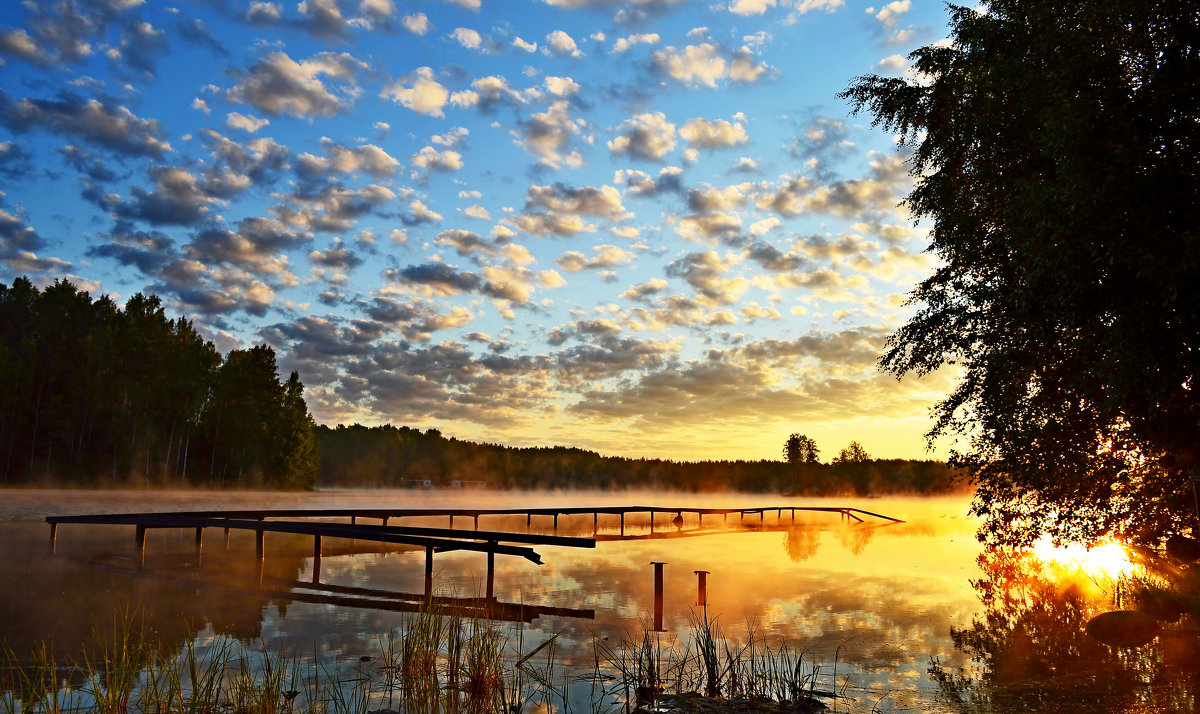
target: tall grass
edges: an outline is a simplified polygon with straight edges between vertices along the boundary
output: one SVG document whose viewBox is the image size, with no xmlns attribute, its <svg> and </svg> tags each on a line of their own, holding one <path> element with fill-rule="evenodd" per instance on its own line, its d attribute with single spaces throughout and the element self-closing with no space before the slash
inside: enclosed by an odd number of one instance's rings
<svg viewBox="0 0 1200 714">
<path fill-rule="evenodd" d="M 822 669 L 785 644 L 772 649 L 752 626 L 745 641 L 733 644 L 705 611 L 693 614 L 686 643 L 681 645 L 647 629 L 615 645 L 593 636 L 591 673 L 563 667 L 557 651 L 558 633 L 527 649 L 523 627 L 513 643 L 497 623 L 455 612 L 430 609 L 410 616 L 399 629 L 378 639 L 375 654 L 351 660 L 325 658 L 246 644 L 221 635 L 202 642 L 189 638 L 176 650 L 168 650 L 151 641 L 142 618 L 128 613 L 115 619 L 110 630 L 94 633 L 95 641 L 79 663 L 58 663 L 48 643 L 21 662 L 12 650 L 3 649 L 0 688 L 0 714 L 91 712 L 98 714 L 364 714 L 368 712 L 402 712 L 406 714 L 516 714 L 536 710 L 569 714 L 573 709 L 571 693 L 585 686 L 590 714 L 625 711 L 652 705 L 663 694 L 696 692 L 708 697 L 740 697 L 796 702 L 835 695 L 816 686 Z"/>
</svg>

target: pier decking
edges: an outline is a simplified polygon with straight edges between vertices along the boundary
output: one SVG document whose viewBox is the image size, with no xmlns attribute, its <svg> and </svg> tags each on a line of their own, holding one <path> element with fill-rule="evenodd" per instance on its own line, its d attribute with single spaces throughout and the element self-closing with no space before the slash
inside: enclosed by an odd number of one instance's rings
<svg viewBox="0 0 1200 714">
<path fill-rule="evenodd" d="M 145 568 L 147 529 L 195 529 L 195 566 L 202 567 L 205 529 L 220 528 L 224 533 L 224 548 L 228 551 L 231 530 L 253 531 L 261 581 L 267 532 L 313 537 L 313 585 L 319 585 L 323 538 L 407 545 L 425 549 L 425 598 L 431 598 L 434 552 L 471 551 L 487 554 L 487 598 L 492 599 L 496 555 L 519 556 L 541 566 L 542 558 L 531 546 L 594 548 L 597 541 L 684 535 L 685 513 L 695 517 L 696 526 L 703 530 L 705 517 L 720 516 L 722 525 L 727 525 L 730 514 L 738 516 L 740 524 L 755 516 L 760 524 L 774 511 L 777 524 L 782 521 L 786 512 L 794 523 L 797 512 L 838 513 L 844 521 L 865 522 L 864 516 L 890 523 L 903 523 L 900 519 L 852 507 L 810 506 L 778 506 L 715 508 L 634 505 L 603 507 L 474 508 L 431 509 L 425 508 L 285 509 L 182 511 L 172 512 L 46 516 L 50 529 L 51 551 L 56 550 L 58 525 L 83 524 L 131 525 L 135 527 L 136 565 Z M 534 517 L 551 518 L 556 532 L 561 516 L 592 515 L 592 538 L 528 533 Z M 481 516 L 511 517 L 525 515 L 527 533 L 479 529 Z M 650 536 L 625 534 L 627 516 L 648 514 Z M 390 522 L 408 518 L 448 518 L 447 528 L 394 525 Z M 600 516 L 619 517 L 619 534 L 600 534 Z M 672 529 L 656 531 L 656 516 L 671 515 Z M 454 527 L 455 518 L 472 518 L 473 529 Z M 379 524 L 359 523 L 361 519 L 379 520 Z"/>
</svg>

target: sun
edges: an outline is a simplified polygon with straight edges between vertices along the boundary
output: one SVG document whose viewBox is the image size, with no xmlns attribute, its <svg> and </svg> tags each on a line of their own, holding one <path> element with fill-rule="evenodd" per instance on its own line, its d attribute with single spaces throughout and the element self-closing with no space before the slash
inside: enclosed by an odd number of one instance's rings
<svg viewBox="0 0 1200 714">
<path fill-rule="evenodd" d="M 1102 577 L 1114 580 L 1134 570 L 1135 566 L 1130 560 L 1126 549 L 1120 544 L 1114 541 L 1104 541 L 1090 548 L 1075 544 L 1060 546 L 1055 546 L 1048 537 L 1043 537 L 1033 546 L 1033 555 L 1043 562 L 1070 571 L 1078 570 L 1094 578 Z"/>
</svg>

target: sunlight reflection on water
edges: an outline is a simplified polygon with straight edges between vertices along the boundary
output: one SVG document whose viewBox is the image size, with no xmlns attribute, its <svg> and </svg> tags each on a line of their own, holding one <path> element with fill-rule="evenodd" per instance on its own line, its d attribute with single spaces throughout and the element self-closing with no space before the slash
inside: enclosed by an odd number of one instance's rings
<svg viewBox="0 0 1200 714">
<path fill-rule="evenodd" d="M 309 493 L 7 491 L 0 503 L 0 566 L 13 575 L 0 583 L 0 608 L 14 615 L 0 633 L 17 652 L 50 636 L 59 642 L 78 642 L 124 607 L 144 607 L 160 633 L 204 643 L 219 633 L 272 649 L 282 646 L 343 662 L 378 653 L 381 639 L 403 624 L 408 615 L 374 606 L 351 607 L 303 594 L 364 595 L 366 605 L 380 593 L 422 593 L 424 585 L 424 549 L 328 539 L 318 572 L 322 591 L 315 590 L 311 542 L 304 537 L 269 534 L 263 591 L 254 574 L 253 535 L 234 531 L 226 554 L 218 531 L 207 537 L 202 579 L 192 579 L 192 536 L 177 530 L 152 531 L 148 538 L 148 574 L 132 571 L 132 527 L 62 525 L 56 559 L 27 556 L 47 550 L 44 516 L 54 514 L 255 508 L 488 508 L 644 505 L 662 507 L 653 537 L 645 515 L 628 517 L 623 540 L 600 540 L 594 549 L 536 546 L 545 564 L 540 567 L 519 557 L 496 557 L 494 591 L 499 602 L 559 609 L 526 623 L 508 626 L 509 639 L 527 651 L 554 636 L 563 666 L 590 669 L 596 642 L 638 641 L 654 615 L 653 562 L 664 562 L 664 641 L 686 644 L 697 608 L 697 570 L 707 571 L 708 617 L 716 619 L 731 642 L 742 642 L 753 628 L 773 646 L 785 641 L 822 666 L 823 687 L 849 685 L 839 707 L 853 711 L 958 711 L 927 673 L 933 658 L 950 670 L 975 666 L 952 640 L 950 630 L 970 627 L 985 612 L 973 582 L 981 578 L 979 552 L 965 498 L 838 500 L 798 499 L 742 494 L 591 493 L 582 492 L 494 493 L 447 491 L 337 491 Z M 560 516 L 557 529 L 547 516 L 482 516 L 480 529 L 567 535 L 620 534 L 615 515 Z M 485 589 L 486 556 L 461 551 L 436 554 L 435 575 L 438 595 L 475 598 Z M 1082 553 L 1041 548 L 1036 556 L 1114 576 L 1126 571 L 1129 560 L 1115 544 Z M 742 518 L 707 516 L 702 525 L 687 514 L 682 536 L 671 537 L 669 506 L 729 508 L 785 505 L 785 509 Z M 905 520 L 900 524 L 846 522 L 835 513 L 798 513 L 793 523 L 789 506 L 854 506 Z M 398 525 L 448 526 L 444 517 L 406 520 Z M 575 695 L 574 710 L 589 711 L 584 695 Z M 458 518 L 456 527 L 471 528 L 471 518 Z"/>
</svg>

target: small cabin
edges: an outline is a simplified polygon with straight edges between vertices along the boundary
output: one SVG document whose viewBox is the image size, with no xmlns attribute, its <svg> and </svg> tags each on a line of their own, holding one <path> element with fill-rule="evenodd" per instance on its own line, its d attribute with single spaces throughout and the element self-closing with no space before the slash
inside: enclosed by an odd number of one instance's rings
<svg viewBox="0 0 1200 714">
<path fill-rule="evenodd" d="M 484 489 L 488 486 L 486 481 L 472 480 L 453 480 L 451 483 L 451 487 L 457 489 L 471 490 L 480 489 Z"/>
</svg>

